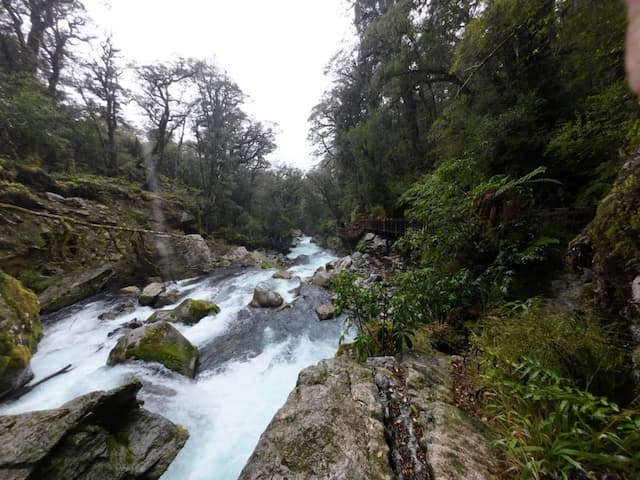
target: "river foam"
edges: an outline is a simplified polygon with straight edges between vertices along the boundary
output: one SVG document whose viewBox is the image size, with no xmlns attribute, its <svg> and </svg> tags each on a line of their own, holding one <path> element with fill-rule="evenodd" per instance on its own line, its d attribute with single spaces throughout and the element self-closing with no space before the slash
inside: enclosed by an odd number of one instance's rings
<svg viewBox="0 0 640 480">
<path fill-rule="evenodd" d="M 169 371 L 159 365 L 138 363 L 108 367 L 105 363 L 119 335 L 108 337 L 109 332 L 135 318 L 144 320 L 153 312 L 152 308 L 136 306 L 135 310 L 114 320 L 104 321 L 98 319 L 99 314 L 109 310 L 115 300 L 111 297 L 101 297 L 69 308 L 56 315 L 56 322 L 45 324 L 45 334 L 32 361 L 35 382 L 70 364 L 74 366 L 70 372 L 47 381 L 16 401 L 0 407 L 0 414 L 10 414 L 58 407 L 63 403 L 88 392 L 113 388 L 135 377 L 141 380 L 144 386 L 140 394 L 147 409 L 161 414 L 190 430 L 190 439 L 162 478 L 166 480 L 231 480 L 236 478 L 271 418 L 284 401 L 295 384 L 299 370 L 335 354 L 341 329 L 336 322 L 328 322 L 319 335 L 317 325 L 313 335 L 307 335 L 303 327 L 287 337 L 273 330 L 277 325 L 251 325 L 260 332 L 261 341 L 252 346 L 253 355 L 229 360 L 220 367 L 202 371 L 192 380 Z M 229 330 L 238 319 L 238 312 L 250 302 L 255 284 L 264 283 L 280 292 L 286 300 L 293 300 L 290 290 L 300 282 L 271 279 L 275 270 L 249 269 L 224 276 L 215 275 L 178 282 L 174 286 L 189 298 L 214 301 L 220 305 L 221 311 L 218 315 L 206 317 L 194 326 L 177 326 L 194 345 L 202 347 Z M 307 237 L 288 254 L 291 259 L 306 254 L 306 262 L 291 268 L 292 273 L 302 278 L 309 278 L 316 269 L 336 257 L 318 247 Z M 305 317 L 301 322 L 311 325 L 318 319 Z"/>
</svg>

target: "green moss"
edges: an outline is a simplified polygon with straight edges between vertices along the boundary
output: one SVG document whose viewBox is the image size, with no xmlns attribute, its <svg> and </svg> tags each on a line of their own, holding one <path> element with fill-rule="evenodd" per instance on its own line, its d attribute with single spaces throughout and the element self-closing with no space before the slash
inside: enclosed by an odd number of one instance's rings
<svg viewBox="0 0 640 480">
<path fill-rule="evenodd" d="M 56 278 L 40 274 L 40 273 L 34 270 L 26 269 L 19 273 L 18 278 L 24 286 L 36 293 L 40 293 L 50 286 L 55 284 L 57 280 Z"/>
<path fill-rule="evenodd" d="M 32 208 L 41 206 L 41 202 L 31 192 L 26 186 L 20 183 L 0 181 L 0 202 L 12 204 L 27 208 Z"/>
<path fill-rule="evenodd" d="M 13 316 L 18 324 L 19 334 L 21 338 L 21 343 L 33 351 L 42 335 L 42 329 L 39 314 L 39 307 L 37 299 L 34 293 L 23 287 L 21 283 L 16 279 L 0 271 L 0 296 L 4 301 L 13 311 Z"/>
<path fill-rule="evenodd" d="M 615 186 L 611 193 L 601 202 L 591 228 L 592 237 L 596 246 L 596 251 L 601 252 L 607 256 L 612 255 L 621 269 L 632 268 L 640 268 L 640 181 L 637 173 L 632 173 L 622 182 Z"/>
<path fill-rule="evenodd" d="M 199 320 L 207 315 L 216 314 L 220 312 L 219 306 L 215 303 L 202 300 L 189 300 L 189 312 L 191 317 L 195 320 Z"/>
<path fill-rule="evenodd" d="M 154 361 L 159 363 L 174 371 L 183 372 L 187 370 L 192 358 L 198 354 L 197 348 L 187 344 L 179 344 L 165 340 L 172 327 L 168 324 L 162 324 L 156 327 L 148 328 L 137 346 L 127 350 L 127 355 L 148 361 Z"/>
</svg>

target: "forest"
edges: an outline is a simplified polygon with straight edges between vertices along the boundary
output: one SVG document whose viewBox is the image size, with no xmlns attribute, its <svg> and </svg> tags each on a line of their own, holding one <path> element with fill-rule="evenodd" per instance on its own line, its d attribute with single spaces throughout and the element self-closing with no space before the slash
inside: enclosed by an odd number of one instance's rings
<svg viewBox="0 0 640 480">
<path fill-rule="evenodd" d="M 347 311 L 357 334 L 350 348 L 359 360 L 424 346 L 469 359 L 468 380 L 493 393 L 474 402 L 473 411 L 488 424 L 505 459 L 505 478 L 566 479 L 599 478 L 637 479 L 640 474 L 640 430 L 638 322 L 640 300 L 630 301 L 632 283 L 640 274 L 639 105 L 624 76 L 626 9 L 618 0 L 352 0 L 354 43 L 336 52 L 326 70 L 332 84 L 309 114 L 309 134 L 318 162 L 309 172 L 269 163 L 276 148 L 273 124 L 245 113 L 245 94 L 221 66 L 205 59 L 185 58 L 145 65 L 126 64 L 113 38 L 92 39 L 86 31 L 90 21 L 80 0 L 3 0 L 0 12 L 0 192 L 18 188 L 13 171 L 43 171 L 60 180 L 78 178 L 178 196 L 197 219 L 196 232 L 244 246 L 287 249 L 294 228 L 318 236 L 336 236 L 336 226 L 355 224 L 363 218 L 401 218 L 416 224 L 392 245 L 407 267 L 391 284 L 364 284 L 349 272 L 333 280 L 337 308 Z M 556 211 L 588 212 L 588 221 L 575 225 L 549 214 Z M 138 106 L 146 128 L 141 133 L 125 115 L 126 105 Z M 95 46 L 93 56 L 81 52 L 90 44 Z M 574 286 L 582 293 L 568 299 Z"/>
</svg>

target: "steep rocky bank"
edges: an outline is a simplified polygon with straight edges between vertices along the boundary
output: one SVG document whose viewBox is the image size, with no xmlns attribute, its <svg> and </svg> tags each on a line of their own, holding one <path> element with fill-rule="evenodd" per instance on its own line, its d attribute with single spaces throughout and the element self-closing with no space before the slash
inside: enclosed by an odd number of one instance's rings
<svg viewBox="0 0 640 480">
<path fill-rule="evenodd" d="M 56 409 L 11 416 L 0 417 L 0 443 L 4 446 L 0 452 L 0 477 L 6 480 L 22 480 L 38 478 L 73 480 L 119 478 L 152 480 L 160 477 L 185 443 L 189 435 L 187 431 L 160 416 L 141 408 L 136 396 L 142 385 L 136 381 L 110 391 L 91 393 L 78 398 Z"/>
<path fill-rule="evenodd" d="M 482 480 L 498 478 L 494 473 L 496 456 L 482 427 L 452 404 L 451 358 L 415 352 L 407 352 L 396 357 L 372 358 L 364 365 L 344 357 L 326 360 L 301 372 L 295 388 L 266 430 L 240 476 L 240 480 L 277 479 L 417 479 L 438 480 L 453 479 Z"/>
</svg>

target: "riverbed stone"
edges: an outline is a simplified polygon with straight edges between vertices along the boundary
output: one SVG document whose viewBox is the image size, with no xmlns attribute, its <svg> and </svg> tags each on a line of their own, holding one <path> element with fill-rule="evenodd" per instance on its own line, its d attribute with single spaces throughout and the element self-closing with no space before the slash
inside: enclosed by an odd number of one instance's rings
<svg viewBox="0 0 640 480">
<path fill-rule="evenodd" d="M 329 287 L 334 276 L 335 276 L 334 271 L 327 271 L 325 267 L 319 267 L 314 274 L 310 282 L 314 285 L 326 288 L 330 288 Z"/>
<path fill-rule="evenodd" d="M 38 341 L 42 335 L 42 329 L 39 314 L 39 307 L 36 296 L 29 290 L 25 289 L 18 280 L 0 271 L 0 399 L 28 383 L 33 377 L 30 365 L 31 355 L 35 352 Z"/>
<path fill-rule="evenodd" d="M 281 279 L 288 280 L 292 279 L 292 273 L 286 270 L 280 270 L 273 274 L 272 278 L 277 279 Z"/>
<path fill-rule="evenodd" d="M 116 272 L 112 266 L 108 265 L 104 265 L 93 269 L 82 270 L 68 274 L 63 277 L 59 277 L 55 284 L 50 286 L 37 296 L 43 312 L 52 312 L 73 304 L 94 294 L 104 289 L 111 280 L 115 278 Z"/>
<path fill-rule="evenodd" d="M 191 344 L 178 330 L 166 321 L 160 321 L 132 330 L 124 336 L 119 339 L 116 345 L 111 351 L 107 361 L 108 366 L 135 360 L 160 363 L 167 368 L 192 378 L 194 378 L 198 359 L 198 349 Z"/>
<path fill-rule="evenodd" d="M 0 443 L 3 447 L 0 451 L 0 478 L 7 480 L 47 479 L 52 480 L 109 479 L 124 478 L 135 480 L 148 480 L 159 479 L 185 443 L 189 435 L 185 429 L 172 423 L 164 418 L 141 408 L 136 396 L 142 385 L 135 381 L 110 391 L 93 392 L 71 401 L 59 408 L 16 415 L 0 417 Z"/>
<path fill-rule="evenodd" d="M 138 298 L 139 305 L 148 306 L 154 306 L 158 296 L 166 290 L 165 285 L 160 282 L 152 282 L 145 287 Z"/>
<path fill-rule="evenodd" d="M 336 312 L 335 306 L 330 303 L 322 304 L 317 306 L 315 310 L 317 315 L 320 320 L 328 320 L 334 317 Z"/>
<path fill-rule="evenodd" d="M 218 305 L 212 302 L 201 300 L 186 299 L 180 305 L 173 309 L 169 310 L 159 310 L 155 312 L 147 319 L 147 323 L 152 323 L 160 321 L 164 321 L 181 323 L 189 325 L 193 325 L 197 323 L 206 316 L 219 313 L 220 309 Z"/>
<path fill-rule="evenodd" d="M 118 293 L 122 295 L 140 296 L 141 292 L 140 288 L 136 286 L 127 286 L 129 287 L 124 287 L 120 289 Z"/>
<path fill-rule="evenodd" d="M 284 302 L 282 296 L 278 293 L 270 289 L 264 285 L 260 284 L 255 288 L 252 300 L 249 305 L 254 308 L 276 308 L 281 306 Z"/>
<path fill-rule="evenodd" d="M 160 293 L 156 298 L 153 304 L 153 308 L 161 308 L 170 305 L 175 304 L 179 300 L 180 296 L 180 292 L 174 288 L 170 290 L 166 290 Z"/>
</svg>

